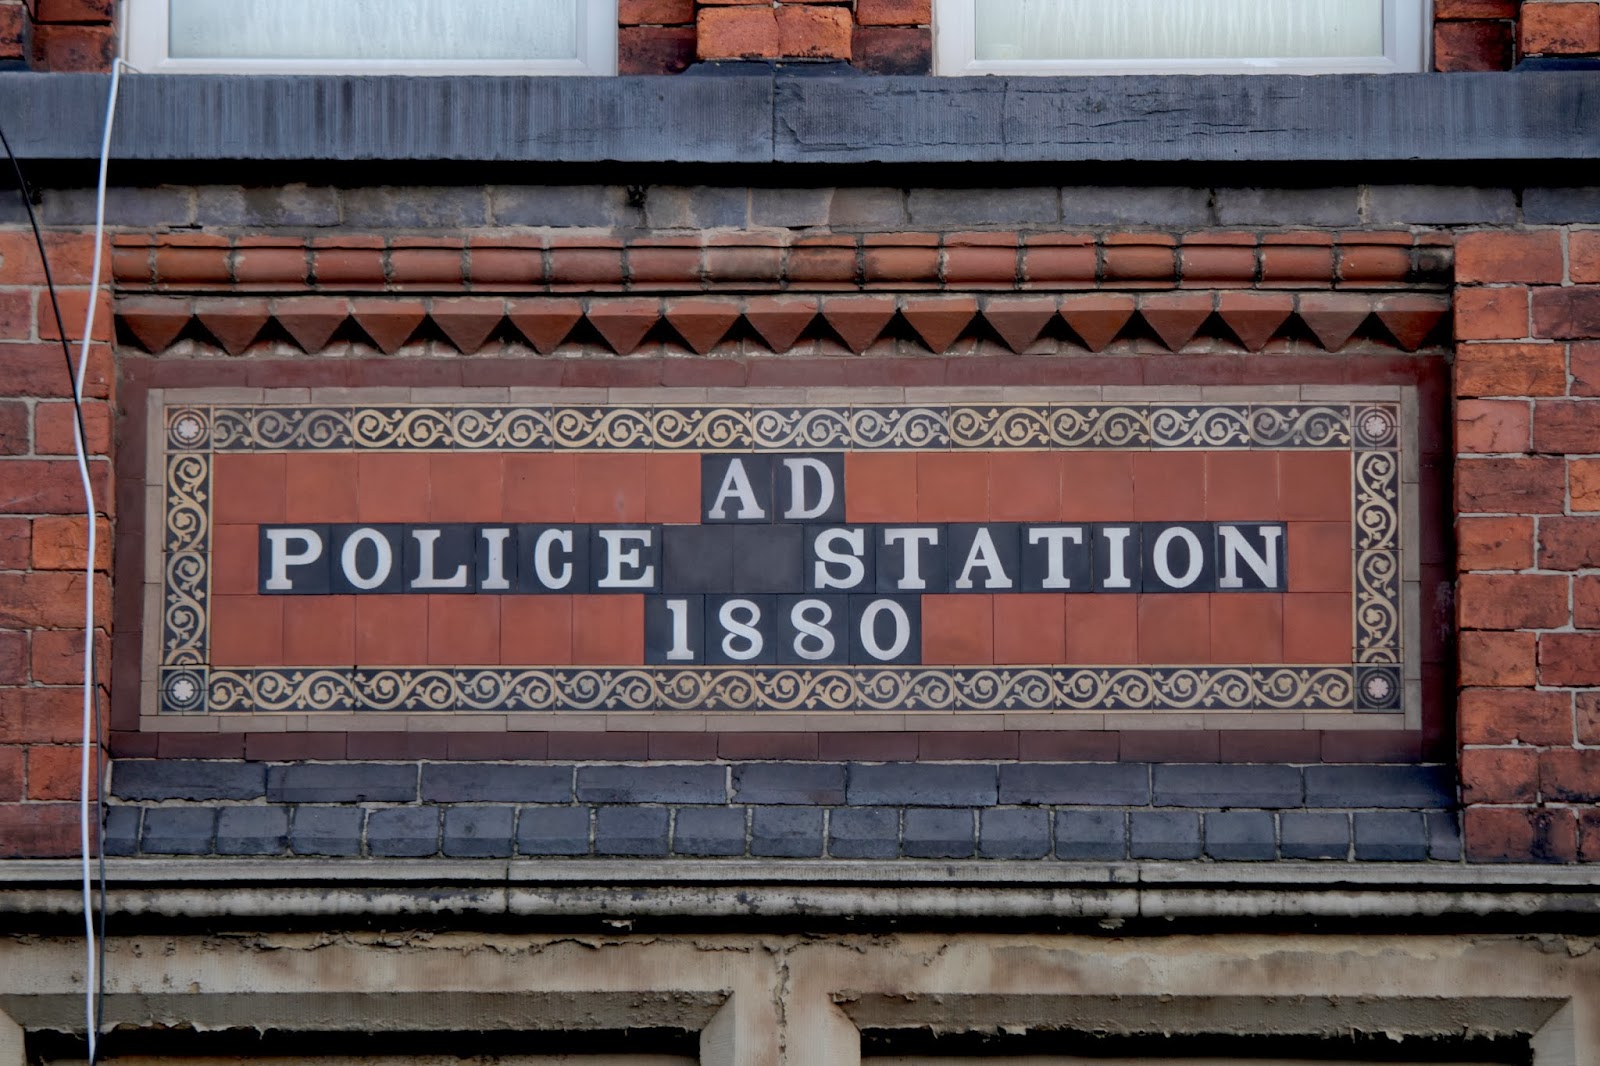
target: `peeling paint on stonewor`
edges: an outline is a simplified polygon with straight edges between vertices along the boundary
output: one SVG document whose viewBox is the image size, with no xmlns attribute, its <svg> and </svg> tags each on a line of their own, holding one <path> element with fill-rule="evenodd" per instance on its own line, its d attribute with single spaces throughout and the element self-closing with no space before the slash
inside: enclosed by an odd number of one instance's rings
<svg viewBox="0 0 1600 1066">
<path fill-rule="evenodd" d="M 559 729 L 564 715 L 786 712 L 827 716 L 857 713 L 1026 712 L 1067 721 L 1106 713 L 1363 714 L 1415 715 L 1418 671 L 1404 598 L 1416 586 L 1407 400 L 1355 388 L 1318 400 L 1183 402 L 1131 395 L 1098 403 L 942 402 L 836 405 L 673 402 L 599 404 L 471 403 L 326 404 L 235 402 L 195 389 L 152 396 L 163 451 L 150 459 L 162 492 L 150 498 L 161 627 L 148 635 L 145 722 L 153 715 L 342 713 L 382 724 L 399 714 L 537 713 Z M 1316 644 L 1271 636 L 1231 655 L 1161 653 L 1158 599 L 1132 616 L 1112 606 L 1118 592 L 1133 599 L 1197 594 L 1281 612 L 1314 604 L 1324 618 Z M 396 666 L 392 645 L 289 647 L 311 600 L 421 604 L 423 641 Z M 1103 627 L 1138 626 L 1138 654 L 1074 660 L 1062 626 Z M 258 613 L 273 619 L 263 641 L 240 641 Z M 1212 614 L 1182 624 L 1227 636 Z M 521 627 L 571 626 L 557 642 Z M 463 614 L 426 621 L 442 597 Z M 510 622 L 492 602 L 528 603 Z M 1254 456 L 1266 467 L 1230 467 L 1228 456 Z M 540 457 L 568 465 L 505 470 Z M 275 459 L 270 467 L 240 467 L 250 455 Z"/>
</svg>

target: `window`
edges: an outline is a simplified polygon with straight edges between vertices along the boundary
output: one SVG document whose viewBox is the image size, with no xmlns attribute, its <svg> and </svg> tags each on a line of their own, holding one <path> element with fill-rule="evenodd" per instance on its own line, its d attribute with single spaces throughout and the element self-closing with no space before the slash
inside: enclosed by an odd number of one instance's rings
<svg viewBox="0 0 1600 1066">
<path fill-rule="evenodd" d="M 616 66 L 616 0 L 127 0 L 128 62 L 136 69 L 149 72 L 183 73 L 561 74 L 614 74 Z"/>
<path fill-rule="evenodd" d="M 935 0 L 936 70 L 945 75 L 1017 74 L 1242 73 L 1387 73 L 1424 70 L 1431 0 Z"/>
</svg>

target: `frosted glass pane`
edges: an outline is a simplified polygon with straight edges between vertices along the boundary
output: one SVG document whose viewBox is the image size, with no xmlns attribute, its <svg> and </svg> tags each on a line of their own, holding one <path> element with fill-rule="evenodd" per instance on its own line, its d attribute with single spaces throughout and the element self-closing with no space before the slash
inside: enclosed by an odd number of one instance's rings
<svg viewBox="0 0 1600 1066">
<path fill-rule="evenodd" d="M 581 0 L 170 0 L 170 56 L 175 59 L 477 60 L 569 59 L 576 58 Z"/>
<path fill-rule="evenodd" d="M 975 0 L 977 60 L 1214 59 L 1348 57 L 1381 57 L 1383 53 L 1383 0 Z"/>
</svg>

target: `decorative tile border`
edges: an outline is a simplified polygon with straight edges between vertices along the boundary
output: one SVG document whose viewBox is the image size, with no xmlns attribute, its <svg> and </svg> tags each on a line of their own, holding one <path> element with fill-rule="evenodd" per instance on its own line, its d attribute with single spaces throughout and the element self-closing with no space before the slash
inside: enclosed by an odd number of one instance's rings
<svg viewBox="0 0 1600 1066">
<path fill-rule="evenodd" d="M 163 452 L 159 457 L 161 553 L 159 646 L 147 646 L 144 721 L 154 729 L 175 716 L 372 714 L 373 728 L 393 728 L 393 715 L 540 712 L 542 728 L 559 728 L 564 712 L 781 712 L 819 714 L 1054 712 L 1059 729 L 1086 715 L 1133 711 L 1180 725 L 1195 712 L 1348 714 L 1350 727 L 1413 726 L 1418 713 L 1416 645 L 1404 607 L 1403 548 L 1413 536 L 1404 440 L 1415 419 L 1410 391 L 1350 388 L 1346 398 L 1230 402 L 1110 401 L 1058 404 L 1030 402 L 829 405 L 685 404 L 277 404 L 216 398 L 199 389 L 150 394 Z M 607 668 L 217 668 L 207 662 L 211 456 L 282 451 L 764 451 L 935 449 L 1350 450 L 1353 454 L 1354 656 L 1350 664 L 1284 665 L 838 668 L 611 667 Z"/>
</svg>

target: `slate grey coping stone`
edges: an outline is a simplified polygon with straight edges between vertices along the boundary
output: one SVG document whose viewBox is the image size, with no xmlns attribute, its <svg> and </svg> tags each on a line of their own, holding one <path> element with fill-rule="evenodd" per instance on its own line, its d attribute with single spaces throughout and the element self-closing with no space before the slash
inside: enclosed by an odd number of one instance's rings
<svg viewBox="0 0 1600 1066">
<path fill-rule="evenodd" d="M 880 807 L 832 808 L 828 818 L 828 852 L 831 857 L 843 859 L 892 859 L 898 857 L 900 844 L 900 812 L 898 808 Z"/>
<path fill-rule="evenodd" d="M 1350 818 L 1346 812 L 1283 811 L 1280 815 L 1280 854 L 1287 859 L 1346 859 L 1350 851 Z"/>
<path fill-rule="evenodd" d="M 666 807 L 601 807 L 595 813 L 595 853 L 601 855 L 630 856 L 665 856 L 668 851 L 670 812 Z"/>
<path fill-rule="evenodd" d="M 1119 810 L 1057 810 L 1054 819 L 1055 857 L 1065 861 L 1120 860 L 1127 856 L 1127 814 Z"/>
<path fill-rule="evenodd" d="M 266 764 L 253 762 L 170 759 L 119 759 L 113 761 L 109 793 L 120 799 L 143 800 L 244 800 L 261 798 L 265 794 L 267 771 Z"/>
<path fill-rule="evenodd" d="M 1272 813 L 1267 811 L 1226 811 L 1209 813 L 1204 816 L 1204 837 L 1205 853 L 1208 857 L 1222 861 L 1262 861 L 1277 858 L 1276 824 Z"/>
<path fill-rule="evenodd" d="M 1146 806 L 1150 801 L 1150 768 L 1147 763 L 1025 763 L 1000 765 L 998 802 L 1006 804 L 1113 806 Z"/>
<path fill-rule="evenodd" d="M 905 810 L 903 828 L 903 854 L 909 858 L 932 858 L 949 859 L 970 858 L 975 852 L 975 820 L 973 811 L 968 809 L 914 808 Z"/>
<path fill-rule="evenodd" d="M 846 801 L 846 767 L 841 764 L 790 762 L 764 762 L 736 765 L 732 770 L 733 798 L 738 802 L 752 804 L 787 805 L 836 805 Z"/>
<path fill-rule="evenodd" d="M 680 808 L 674 814 L 672 850 L 676 854 L 690 856 L 731 856 L 744 855 L 746 848 L 746 812 L 744 808 L 709 807 L 705 808 Z"/>
<path fill-rule="evenodd" d="M 510 806 L 487 806 L 457 805 L 444 808 L 443 854 L 454 857 L 509 857 L 513 852 L 516 809 Z"/>
<path fill-rule="evenodd" d="M 216 812 L 212 808 L 152 808 L 145 811 L 141 840 L 141 850 L 146 854 L 187 855 L 209 855 L 214 848 Z"/>
<path fill-rule="evenodd" d="M 574 767 L 567 765 L 542 765 L 454 762 L 450 763 L 423 763 L 421 773 L 421 798 L 424 802 L 533 803 L 567 803 L 573 798 Z"/>
<path fill-rule="evenodd" d="M 818 857 L 823 852 L 823 811 L 819 809 L 788 807 L 759 807 L 752 810 L 750 837 L 750 851 L 751 855 L 790 858 Z"/>
<path fill-rule="evenodd" d="M 1199 857 L 1202 848 L 1200 817 L 1198 813 L 1183 811 L 1134 811 L 1129 814 L 1129 853 L 1132 858 L 1191 859 Z"/>
<path fill-rule="evenodd" d="M 369 854 L 375 857 L 423 857 L 437 854 L 440 847 L 440 809 L 431 806 L 377 809 L 370 812 L 367 819 L 367 841 Z"/>
<path fill-rule="evenodd" d="M 1273 764 L 1245 765 L 1213 764 L 1156 764 L 1153 769 L 1154 805 L 1168 807 L 1217 807 L 1282 808 L 1299 806 L 1302 801 L 1302 778 L 1300 769 L 1294 766 Z"/>
<path fill-rule="evenodd" d="M 1355 855 L 1358 860 L 1381 861 L 1421 861 L 1428 858 L 1429 842 L 1423 813 L 1411 811 L 1379 811 L 1375 812 L 1357 812 L 1353 815 Z"/>
<path fill-rule="evenodd" d="M 577 773 L 576 795 L 580 801 L 595 803 L 653 803 L 714 804 L 727 802 L 727 772 L 724 766 L 713 764 L 688 765 L 669 764 L 665 765 L 607 765 L 579 766 Z"/>
<path fill-rule="evenodd" d="M 979 824 L 978 853 L 980 857 L 1000 859 L 1041 859 L 1051 852 L 1051 835 L 1050 812 L 1041 808 L 997 808 L 980 811 Z"/>
<path fill-rule="evenodd" d="M 516 844 L 518 854 L 526 856 L 557 856 L 588 855 L 590 851 L 590 807 L 523 807 L 518 816 Z"/>
<path fill-rule="evenodd" d="M 1305 767 L 1305 807 L 1355 808 L 1441 809 L 1455 807 L 1455 773 L 1453 767 L 1429 765 L 1315 765 Z"/>
<path fill-rule="evenodd" d="M 290 828 L 290 848 L 297 855 L 354 856 L 360 854 L 364 812 L 361 808 L 325 806 L 302 806 L 292 809 Z"/>
<path fill-rule="evenodd" d="M 416 763 L 341 762 L 337 763 L 298 763 L 268 766 L 266 796 L 269 801 L 299 803 L 409 802 L 417 799 L 418 767 Z"/>
<path fill-rule="evenodd" d="M 107 810 L 101 837 L 104 853 L 108 856 L 130 856 L 138 854 L 144 807 L 112 807 Z"/>
<path fill-rule="evenodd" d="M 847 801 L 850 805 L 993 806 L 997 797 L 997 767 L 993 765 L 970 764 L 900 763 L 874 764 L 857 763 L 848 767 Z"/>
<path fill-rule="evenodd" d="M 278 855 L 286 852 L 289 844 L 289 808 L 278 806 L 241 806 L 220 808 L 217 813 L 216 834 L 216 852 L 220 855 Z M 432 850 L 420 854 L 433 854 Z"/>
</svg>

